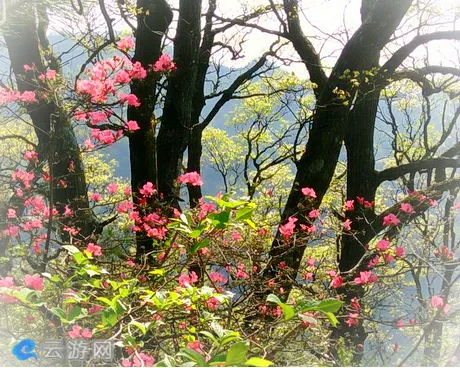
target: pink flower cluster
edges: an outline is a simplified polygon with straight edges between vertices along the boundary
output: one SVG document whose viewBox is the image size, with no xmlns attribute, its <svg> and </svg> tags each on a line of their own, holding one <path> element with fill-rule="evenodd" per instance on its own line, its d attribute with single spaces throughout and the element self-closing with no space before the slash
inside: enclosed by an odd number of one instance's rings
<svg viewBox="0 0 460 368">
<path fill-rule="evenodd" d="M 162 54 L 159 59 L 155 62 L 153 66 L 153 70 L 156 72 L 164 73 L 173 72 L 177 70 L 177 67 L 168 54 Z"/>
<path fill-rule="evenodd" d="M 121 364 L 124 367 L 151 367 L 155 364 L 155 359 L 151 356 L 145 353 L 139 352 L 141 353 L 134 354 L 132 358 L 132 360 L 126 358 L 122 359 Z"/>
<path fill-rule="evenodd" d="M 73 325 L 72 328 L 73 329 L 66 334 L 71 338 L 76 339 L 82 338 L 85 339 L 90 339 L 93 335 L 91 331 L 87 328 L 82 329 L 79 325 Z"/>
<path fill-rule="evenodd" d="M 188 172 L 188 173 L 181 175 L 178 177 L 178 181 L 182 184 L 189 184 L 193 186 L 202 186 L 203 182 L 200 175 L 196 172 Z"/>
<path fill-rule="evenodd" d="M 288 218 L 288 222 L 280 226 L 279 229 L 280 234 L 286 239 L 290 239 L 294 232 L 296 226 L 295 223 L 299 220 L 295 217 L 292 216 Z"/>
<path fill-rule="evenodd" d="M 360 285 L 369 284 L 374 282 L 378 279 L 376 275 L 375 275 L 370 271 L 360 271 L 360 274 L 358 278 L 357 276 L 354 280 L 355 283 Z"/>
<path fill-rule="evenodd" d="M 16 102 L 31 103 L 37 103 L 38 101 L 37 97 L 35 92 L 31 91 L 26 91 L 22 93 L 18 91 L 7 88 L 0 88 L 0 105 L 6 105 L 10 103 Z"/>
<path fill-rule="evenodd" d="M 44 286 L 44 281 L 42 277 L 31 275 L 25 275 L 24 280 L 24 285 L 29 288 L 34 290 L 41 291 L 43 290 Z"/>
<path fill-rule="evenodd" d="M 178 280 L 179 284 L 181 287 L 185 287 L 189 286 L 198 281 L 198 277 L 196 273 L 193 271 L 190 273 L 184 273 L 179 276 Z"/>
</svg>

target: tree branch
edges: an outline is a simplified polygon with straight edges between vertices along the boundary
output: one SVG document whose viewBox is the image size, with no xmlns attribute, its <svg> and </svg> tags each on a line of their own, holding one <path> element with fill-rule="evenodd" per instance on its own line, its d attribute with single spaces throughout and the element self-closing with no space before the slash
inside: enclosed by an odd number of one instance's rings
<svg viewBox="0 0 460 368">
<path fill-rule="evenodd" d="M 443 31 L 441 32 L 435 32 L 414 37 L 409 43 L 403 46 L 395 52 L 391 58 L 382 66 L 383 74 L 385 78 L 391 77 L 395 71 L 410 54 L 418 47 L 423 44 L 427 43 L 431 41 L 438 40 L 455 39 L 460 40 L 460 31 Z"/>
<path fill-rule="evenodd" d="M 298 10 L 299 7 L 298 0 L 284 0 L 284 10 L 287 16 L 288 32 L 286 38 L 291 41 L 295 49 L 304 63 L 310 75 L 311 81 L 319 87 L 313 90 L 317 98 L 327 81 L 327 77 L 321 65 L 321 60 L 313 45 L 304 34 L 300 24 L 300 20 Z"/>
<path fill-rule="evenodd" d="M 395 167 L 390 168 L 376 173 L 376 185 L 378 185 L 385 181 L 390 181 L 395 180 L 404 175 L 417 172 L 424 170 L 438 169 L 451 167 L 453 168 L 460 167 L 460 159 L 456 159 L 445 157 L 438 157 L 425 160 L 417 161 Z"/>
<path fill-rule="evenodd" d="M 206 117 L 200 124 L 201 129 L 204 129 L 209 124 L 226 102 L 233 98 L 233 95 L 241 85 L 247 81 L 264 65 L 266 61 L 268 56 L 272 54 L 272 51 L 267 51 L 269 52 L 264 53 L 260 59 L 250 68 L 236 78 L 233 82 L 222 94 L 221 98 L 217 102 L 209 113 Z"/>
</svg>

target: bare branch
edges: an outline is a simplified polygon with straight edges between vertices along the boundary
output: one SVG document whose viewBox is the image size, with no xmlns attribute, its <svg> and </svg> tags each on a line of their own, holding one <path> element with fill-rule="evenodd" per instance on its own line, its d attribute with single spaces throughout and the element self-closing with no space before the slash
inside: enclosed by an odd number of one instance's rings
<svg viewBox="0 0 460 368">
<path fill-rule="evenodd" d="M 417 161 L 395 167 L 390 168 L 376 173 L 376 186 L 385 181 L 395 180 L 404 175 L 411 173 L 419 172 L 423 170 L 439 169 L 444 168 L 452 167 L 453 168 L 460 167 L 460 159 L 455 159 L 443 157 L 434 158 L 425 160 Z"/>
<path fill-rule="evenodd" d="M 391 58 L 382 66 L 383 73 L 386 78 L 391 77 L 394 72 L 411 53 L 419 46 L 434 40 L 444 40 L 451 39 L 460 40 L 460 31 L 444 31 L 442 32 L 435 32 L 414 37 L 409 43 L 403 46 L 395 52 Z"/>
</svg>

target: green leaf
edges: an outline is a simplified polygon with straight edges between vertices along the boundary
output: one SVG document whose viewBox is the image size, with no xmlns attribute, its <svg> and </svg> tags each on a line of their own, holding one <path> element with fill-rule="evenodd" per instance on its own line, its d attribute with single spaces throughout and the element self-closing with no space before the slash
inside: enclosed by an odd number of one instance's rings
<svg viewBox="0 0 460 368">
<path fill-rule="evenodd" d="M 81 264 L 86 261 L 87 261 L 87 259 L 82 252 L 75 252 L 77 253 L 73 253 L 72 256 L 75 261 L 77 264 Z"/>
<path fill-rule="evenodd" d="M 242 342 L 238 342 L 234 344 L 229 348 L 226 358 L 226 365 L 229 366 L 239 366 L 245 362 L 246 362 L 247 358 L 248 346 L 246 343 Z"/>
<path fill-rule="evenodd" d="M 201 331 L 198 333 L 206 337 L 212 341 L 217 345 L 218 343 L 218 341 L 213 334 L 207 331 Z"/>
<path fill-rule="evenodd" d="M 51 312 L 60 318 L 62 322 L 68 322 L 66 314 L 63 309 L 56 307 L 54 307 L 49 309 Z"/>
<path fill-rule="evenodd" d="M 112 308 L 105 310 L 102 315 L 102 322 L 104 325 L 108 325 L 110 327 L 114 327 L 118 320 L 117 315 L 117 314 Z"/>
<path fill-rule="evenodd" d="M 322 312 L 326 315 L 333 327 L 336 327 L 339 323 L 339 322 L 333 313 L 329 312 Z"/>
<path fill-rule="evenodd" d="M 137 327 L 142 333 L 144 336 L 147 332 L 148 323 L 147 325 L 136 321 L 132 321 L 128 324 Z"/>
<path fill-rule="evenodd" d="M 112 300 L 108 300 L 110 299 L 103 297 L 99 297 L 95 299 L 103 302 L 109 306 L 112 306 Z"/>
<path fill-rule="evenodd" d="M 244 207 L 240 209 L 236 212 L 235 219 L 237 221 L 248 219 L 250 219 L 254 210 L 254 207 Z"/>
<path fill-rule="evenodd" d="M 226 360 L 226 355 L 220 354 L 222 355 L 217 355 L 211 358 L 208 362 L 209 365 L 212 366 L 217 366 L 215 365 L 221 366 L 223 362 L 224 364 Z"/>
<path fill-rule="evenodd" d="M 227 344 L 236 340 L 241 340 L 241 338 L 238 333 L 233 333 L 235 334 L 228 334 L 221 339 L 220 341 L 220 345 L 223 346 Z"/>
<path fill-rule="evenodd" d="M 75 305 L 70 311 L 67 318 L 69 321 L 73 321 L 74 319 L 80 315 L 82 309 L 80 305 Z"/>
<path fill-rule="evenodd" d="M 257 230 L 257 226 L 256 225 L 252 220 L 248 219 L 245 220 L 245 221 L 249 226 L 255 230 Z"/>
<path fill-rule="evenodd" d="M 283 312 L 284 316 L 284 320 L 287 321 L 291 319 L 295 316 L 295 309 L 290 306 L 282 302 L 281 301 L 276 295 L 272 294 L 269 294 L 266 301 L 275 303 L 280 306 Z"/>
<path fill-rule="evenodd" d="M 249 359 L 243 364 L 247 366 L 262 367 L 266 367 L 272 365 L 274 365 L 274 363 L 268 360 L 267 360 L 260 358 L 254 357 Z"/>
<path fill-rule="evenodd" d="M 118 290 L 121 297 L 125 298 L 126 297 L 129 295 L 129 289 L 125 288 L 119 288 L 119 290 Z"/>
<path fill-rule="evenodd" d="M 196 229 L 192 231 L 189 235 L 191 238 L 196 239 L 202 234 L 202 230 L 198 229 Z"/>
<path fill-rule="evenodd" d="M 186 347 L 182 349 L 183 350 L 179 354 L 195 362 L 198 366 L 203 367 L 209 366 L 208 365 L 203 356 L 191 348 Z"/>
<path fill-rule="evenodd" d="M 195 254 L 198 250 L 205 247 L 209 245 L 210 241 L 209 239 L 205 239 L 193 245 L 193 247 L 191 249 L 191 254 Z"/>
<path fill-rule="evenodd" d="M 327 299 L 329 300 L 324 300 L 319 303 L 316 307 L 318 311 L 325 312 L 325 313 L 329 312 L 333 313 L 337 313 L 340 309 L 344 302 L 334 299 Z"/>
</svg>

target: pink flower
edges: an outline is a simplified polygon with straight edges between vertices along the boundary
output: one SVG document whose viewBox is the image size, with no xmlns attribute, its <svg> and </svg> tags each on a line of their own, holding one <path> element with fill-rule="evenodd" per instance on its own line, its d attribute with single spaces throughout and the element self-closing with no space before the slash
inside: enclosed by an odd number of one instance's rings
<svg viewBox="0 0 460 368">
<path fill-rule="evenodd" d="M 168 54 L 162 54 L 159 59 L 155 62 L 153 66 L 153 70 L 156 72 L 164 72 L 162 73 L 171 72 L 177 70 L 177 68 L 174 62 L 173 62 Z"/>
<path fill-rule="evenodd" d="M 349 313 L 348 316 L 350 318 L 345 319 L 344 321 L 349 327 L 358 326 L 359 324 L 359 313 Z"/>
<path fill-rule="evenodd" d="M 114 79 L 115 82 L 121 84 L 127 84 L 131 81 L 131 77 L 129 72 L 125 70 L 122 70 L 118 71 Z"/>
<path fill-rule="evenodd" d="M 187 274 L 185 273 L 180 275 L 178 279 L 179 285 L 182 287 L 190 286 L 192 284 L 198 281 L 198 277 L 196 273 L 193 270 L 192 272 Z"/>
<path fill-rule="evenodd" d="M 27 160 L 29 160 L 37 162 L 38 160 L 38 153 L 34 151 L 26 151 L 23 157 Z"/>
<path fill-rule="evenodd" d="M 117 43 L 117 49 L 126 52 L 135 47 L 135 44 L 132 38 L 130 37 L 124 37 L 126 38 L 121 38 Z"/>
<path fill-rule="evenodd" d="M 94 148 L 94 144 L 92 143 L 90 139 L 86 139 L 84 142 L 85 149 L 89 150 L 93 148 Z"/>
<path fill-rule="evenodd" d="M 178 181 L 182 184 L 189 184 L 193 186 L 199 186 L 203 185 L 203 182 L 200 176 L 197 172 L 189 172 L 178 177 Z"/>
<path fill-rule="evenodd" d="M 208 308 L 215 310 L 220 303 L 220 302 L 217 298 L 213 297 L 210 297 L 206 302 Z"/>
<path fill-rule="evenodd" d="M 358 310 L 362 309 L 361 308 L 361 306 L 359 302 L 358 298 L 355 297 L 351 299 L 350 307 L 353 309 Z"/>
<path fill-rule="evenodd" d="M 102 199 L 101 195 L 97 193 L 93 193 L 91 196 L 91 199 L 96 202 L 98 202 Z"/>
<path fill-rule="evenodd" d="M 307 187 L 303 188 L 302 187 L 301 191 L 303 195 L 313 198 L 317 198 L 317 196 L 314 190 L 314 189 Z"/>
<path fill-rule="evenodd" d="M 66 216 L 71 216 L 73 213 L 72 209 L 67 205 L 66 204 L 65 209 L 63 215 Z"/>
<path fill-rule="evenodd" d="M 433 296 L 431 299 L 431 304 L 432 308 L 437 309 L 444 306 L 444 301 L 442 297 L 438 296 Z"/>
<path fill-rule="evenodd" d="M 157 190 L 156 190 L 151 182 L 147 182 L 147 183 L 143 185 L 142 189 L 139 190 L 140 194 L 141 194 L 146 197 L 150 197 L 154 194 L 157 193 Z"/>
<path fill-rule="evenodd" d="M 127 265 L 131 267 L 135 267 L 136 265 L 134 261 L 130 259 L 127 259 L 126 262 Z"/>
<path fill-rule="evenodd" d="M 96 313 L 104 309 L 102 306 L 97 305 L 90 307 L 88 310 L 88 314 L 90 314 L 91 315 Z"/>
<path fill-rule="evenodd" d="M 25 275 L 24 280 L 24 285 L 29 288 L 34 290 L 41 291 L 43 290 L 44 286 L 44 279 L 38 276 L 29 275 Z"/>
<path fill-rule="evenodd" d="M 343 278 L 340 276 L 335 276 L 332 280 L 331 285 L 333 288 L 337 288 L 342 286 L 343 284 Z"/>
<path fill-rule="evenodd" d="M 137 122 L 133 120 L 131 120 L 125 123 L 125 125 L 126 129 L 130 132 L 132 132 L 140 129 L 140 128 Z"/>
<path fill-rule="evenodd" d="M 112 183 L 108 185 L 108 190 L 110 194 L 115 194 L 118 190 L 118 185 L 114 183 Z"/>
<path fill-rule="evenodd" d="M 237 241 L 241 241 L 242 239 L 242 238 L 239 232 L 237 231 L 233 231 L 231 235 L 233 240 Z"/>
<path fill-rule="evenodd" d="M 405 322 L 402 320 L 398 320 L 396 323 L 396 327 L 400 328 L 405 327 Z"/>
<path fill-rule="evenodd" d="M 346 201 L 344 206 L 346 211 L 353 211 L 354 209 L 354 200 L 348 200 Z"/>
<path fill-rule="evenodd" d="M 199 341 L 195 341 L 187 344 L 187 347 L 196 351 L 199 353 L 203 353 L 202 348 L 204 347 Z"/>
<path fill-rule="evenodd" d="M 135 367 L 143 367 L 141 366 L 147 367 L 151 367 L 154 365 L 155 361 L 155 359 L 149 355 L 145 353 L 139 353 L 133 357 L 133 362 L 132 366 Z"/>
<path fill-rule="evenodd" d="M 377 242 L 376 248 L 381 251 L 385 251 L 389 249 L 390 243 L 388 240 L 383 239 Z"/>
<path fill-rule="evenodd" d="M 3 278 L 0 278 L 0 287 L 11 288 L 14 286 L 14 279 L 12 277 L 8 276 L 7 276 Z"/>
<path fill-rule="evenodd" d="M 308 258 L 307 261 L 307 266 L 309 267 L 313 267 L 314 269 L 315 265 L 315 259 L 313 258 Z"/>
<path fill-rule="evenodd" d="M 4 229 L 4 234 L 9 237 L 15 238 L 16 237 L 19 235 L 19 227 L 17 226 L 8 226 L 8 227 L 5 231 Z"/>
<path fill-rule="evenodd" d="M 20 99 L 22 102 L 29 103 L 34 103 L 38 102 L 35 92 L 31 91 L 26 91 L 21 95 Z"/>
<path fill-rule="evenodd" d="M 415 212 L 412 206 L 408 203 L 402 203 L 400 207 L 401 211 L 406 213 L 411 214 L 415 213 Z"/>
<path fill-rule="evenodd" d="M 107 115 L 105 112 L 101 111 L 92 111 L 94 112 L 89 112 L 88 115 L 91 120 L 92 125 L 93 124 L 97 124 L 106 121 L 107 117 Z"/>
<path fill-rule="evenodd" d="M 87 328 L 83 329 L 78 325 L 73 325 L 72 327 L 72 331 L 69 331 L 67 335 L 71 338 L 77 339 L 78 338 L 90 339 L 92 336 L 93 335 L 91 331 Z"/>
<path fill-rule="evenodd" d="M 81 327 L 77 325 L 73 325 L 72 327 L 72 331 L 69 331 L 67 335 L 71 338 L 73 338 L 75 339 L 80 337 L 81 335 L 80 336 L 81 331 Z"/>
<path fill-rule="evenodd" d="M 308 215 L 308 217 L 312 218 L 316 218 L 319 217 L 320 213 L 321 212 L 317 209 L 310 211 Z"/>
<path fill-rule="evenodd" d="M 347 231 L 351 231 L 351 227 L 352 221 L 350 219 L 346 219 L 345 223 L 344 221 L 343 224 L 343 228 Z"/>
<path fill-rule="evenodd" d="M 214 271 L 212 271 L 209 275 L 210 279 L 214 282 L 218 282 L 225 283 L 228 281 L 226 277 L 219 273 Z"/>
<path fill-rule="evenodd" d="M 385 216 L 383 220 L 383 225 L 386 226 L 396 226 L 400 224 L 400 220 L 398 219 L 396 215 L 392 214 L 389 214 Z"/>
<path fill-rule="evenodd" d="M 279 228 L 279 231 L 285 239 L 289 239 L 293 234 L 295 229 L 295 223 L 299 220 L 295 217 L 292 217 L 292 216 L 288 218 L 288 222 L 283 225 L 282 224 Z"/>
<path fill-rule="evenodd" d="M 354 281 L 357 284 L 367 284 L 375 282 L 377 280 L 377 276 L 371 273 L 373 272 L 369 271 L 360 271 L 360 276 L 355 278 Z"/>
<path fill-rule="evenodd" d="M 100 246 L 96 245 L 93 243 L 89 243 L 86 249 L 87 252 L 91 253 L 91 255 L 96 256 L 102 256 L 102 249 Z"/>
<path fill-rule="evenodd" d="M 26 65 L 28 64 L 23 65 L 24 71 L 26 71 L 26 72 L 34 69 L 35 68 L 35 64 L 33 63 L 30 65 Z"/>
<path fill-rule="evenodd" d="M 132 79 L 142 79 L 146 78 L 147 74 L 147 72 L 142 66 L 140 62 L 136 62 L 132 64 L 132 68 L 130 72 L 130 75 Z"/>
<path fill-rule="evenodd" d="M 337 274 L 337 272 L 333 270 L 328 270 L 326 273 L 331 277 L 335 277 Z"/>
<path fill-rule="evenodd" d="M 120 103 L 124 103 L 127 102 L 129 106 L 139 107 L 140 105 L 140 103 L 138 97 L 133 94 L 127 94 L 119 93 Z"/>
<path fill-rule="evenodd" d="M 91 331 L 87 328 L 84 328 L 81 332 L 80 336 L 85 339 L 90 339 L 93 335 Z"/>
<path fill-rule="evenodd" d="M 404 258 L 406 255 L 405 250 L 401 247 L 396 247 L 395 249 L 395 253 L 396 257 L 400 258 Z"/>
<path fill-rule="evenodd" d="M 14 209 L 10 208 L 9 208 L 7 212 L 7 218 L 16 218 L 17 216 L 16 211 Z"/>
<path fill-rule="evenodd" d="M 57 79 L 56 78 L 57 73 L 56 70 L 50 69 L 49 69 L 46 73 L 45 75 L 46 79 L 51 80 Z"/>
</svg>

